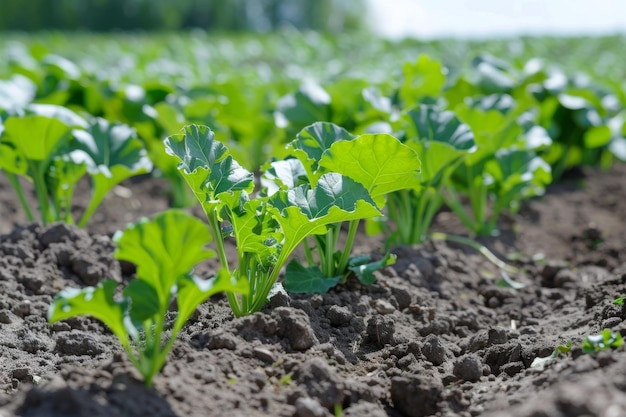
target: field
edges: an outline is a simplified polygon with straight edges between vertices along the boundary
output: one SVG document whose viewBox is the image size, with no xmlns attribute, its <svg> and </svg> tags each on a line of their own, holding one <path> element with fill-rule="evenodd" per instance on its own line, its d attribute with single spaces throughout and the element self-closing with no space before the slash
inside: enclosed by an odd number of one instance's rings
<svg viewBox="0 0 626 417">
<path fill-rule="evenodd" d="M 0 416 L 430 416 L 626 416 L 624 332 L 626 279 L 626 172 L 624 39 L 620 37 L 577 39 L 537 38 L 481 42 L 383 42 L 363 36 L 332 37 L 288 32 L 263 36 L 158 35 L 4 36 L 0 64 L 0 378 Z"/>
</svg>

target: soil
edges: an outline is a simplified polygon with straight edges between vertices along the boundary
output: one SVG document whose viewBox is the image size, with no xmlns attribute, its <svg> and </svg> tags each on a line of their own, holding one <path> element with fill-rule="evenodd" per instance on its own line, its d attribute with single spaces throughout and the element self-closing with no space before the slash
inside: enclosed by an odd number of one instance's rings
<svg viewBox="0 0 626 417">
<path fill-rule="evenodd" d="M 113 258 L 112 234 L 128 222 L 167 208 L 167 183 L 147 177 L 128 182 L 111 193 L 85 231 L 61 223 L 45 227 L 27 222 L 6 180 L 0 181 L 0 416 L 227 416 L 366 417 L 405 416 L 626 417 L 626 351 L 624 347 L 592 354 L 582 353 L 583 338 L 607 328 L 626 335 L 626 310 L 612 301 L 626 293 L 626 165 L 615 165 L 608 173 L 588 168 L 550 188 L 544 197 L 525 204 L 519 214 L 502 218 L 500 236 L 481 240 L 485 245 L 523 270 L 510 278 L 526 286 L 517 289 L 500 285 L 500 272 L 481 255 L 464 246 L 434 240 L 419 246 L 394 248 L 398 261 L 377 274 L 377 283 L 367 287 L 352 279 L 327 293 L 273 298 L 263 311 L 244 318 L 234 318 L 224 297 L 217 296 L 202 305 L 186 326 L 152 388 L 145 388 L 116 339 L 102 324 L 88 317 L 47 324 L 46 313 L 53 296 L 63 287 L 93 285 L 103 278 L 129 280 L 133 270 Z M 465 232 L 449 213 L 441 212 L 435 228 L 460 234 Z M 530 367 L 535 358 L 546 357 L 569 340 L 573 350 L 539 367 Z M 379 254 L 383 242 L 360 237 L 357 252 Z M 207 278 L 211 273 L 211 263 L 200 269 Z"/>
</svg>

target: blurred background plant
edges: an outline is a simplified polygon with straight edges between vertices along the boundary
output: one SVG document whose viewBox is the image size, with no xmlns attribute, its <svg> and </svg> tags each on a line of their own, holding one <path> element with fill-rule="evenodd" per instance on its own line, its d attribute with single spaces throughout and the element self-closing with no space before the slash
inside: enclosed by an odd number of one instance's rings
<svg viewBox="0 0 626 417">
<path fill-rule="evenodd" d="M 269 31 L 284 27 L 291 27 L 337 33 L 361 28 L 366 14 L 366 0 L 358 0 L 220 0 L 19 0 L 1 0 L 0 5 L 0 30 L 74 30 L 97 31 L 132 30 L 173 30 L 193 28 L 227 31 L 237 30 L 260 31 Z"/>
</svg>

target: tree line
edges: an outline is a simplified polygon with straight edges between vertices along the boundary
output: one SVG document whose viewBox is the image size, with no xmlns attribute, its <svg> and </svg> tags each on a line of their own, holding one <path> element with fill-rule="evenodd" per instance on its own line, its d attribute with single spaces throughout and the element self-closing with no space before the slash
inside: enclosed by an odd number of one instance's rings
<svg viewBox="0 0 626 417">
<path fill-rule="evenodd" d="M 28 31 L 43 30 L 74 30 L 97 31 L 132 30 L 173 30 L 195 28 L 228 31 L 268 31 L 287 26 L 303 29 L 336 32 L 360 28 L 365 14 L 365 0 L 0 0 L 0 30 Z"/>
</svg>

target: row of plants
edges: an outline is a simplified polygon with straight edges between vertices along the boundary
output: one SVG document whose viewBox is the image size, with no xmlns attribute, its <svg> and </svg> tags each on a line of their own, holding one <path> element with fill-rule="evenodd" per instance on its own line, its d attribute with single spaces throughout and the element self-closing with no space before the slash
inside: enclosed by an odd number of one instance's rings
<svg viewBox="0 0 626 417">
<path fill-rule="evenodd" d="M 159 86 L 152 90 L 129 84 L 109 97 L 89 94 L 80 88 L 63 98 L 64 75 L 50 84 L 60 103 L 38 98 L 42 85 L 17 75 L 0 86 L 10 99 L 0 111 L 0 168 L 14 187 L 29 220 L 35 219 L 19 177 L 32 182 L 41 222 L 63 221 L 84 226 L 111 187 L 132 176 L 153 171 L 171 179 L 176 205 L 188 205 L 190 197 L 199 201 L 209 226 L 175 209 L 134 224 L 115 236 L 117 258 L 137 263 L 137 277 L 116 297 L 116 282 L 106 280 L 96 287 L 63 290 L 50 308 L 51 322 L 87 313 L 103 321 L 112 329 L 149 385 L 163 364 L 176 336 L 197 306 L 216 292 L 225 292 L 236 317 L 259 311 L 273 291 L 323 292 L 342 282 L 353 272 L 365 285 L 374 281 L 373 271 L 394 262 L 392 253 L 379 260 L 350 256 L 360 221 L 365 219 L 369 233 L 382 233 L 389 245 L 419 243 L 432 236 L 430 222 L 445 203 L 474 235 L 495 234 L 500 213 L 518 210 L 523 200 L 542 194 L 548 184 L 569 169 L 583 164 L 609 166 L 615 157 L 626 160 L 622 98 L 616 93 L 532 60 L 520 69 L 489 56 L 476 57 L 468 73 L 449 80 L 441 63 L 424 55 L 403 65 L 401 83 L 344 79 L 322 86 L 308 81 L 292 92 L 281 83 L 250 89 L 232 82 L 190 89 Z M 91 178 L 92 198 L 83 214 L 75 221 L 71 199 L 77 183 L 86 173 Z M 200 261 L 216 255 L 221 265 L 214 278 L 205 281 L 193 275 L 193 267 Z M 225 249 L 226 239 L 236 242 L 237 259 L 229 259 Z M 174 299 L 179 309 L 173 322 L 166 313 Z M 291 256 L 299 246 L 304 252 L 302 261 Z M 284 284 L 276 284 L 284 269 Z M 205 248 L 212 240 L 215 252 Z"/>
</svg>

